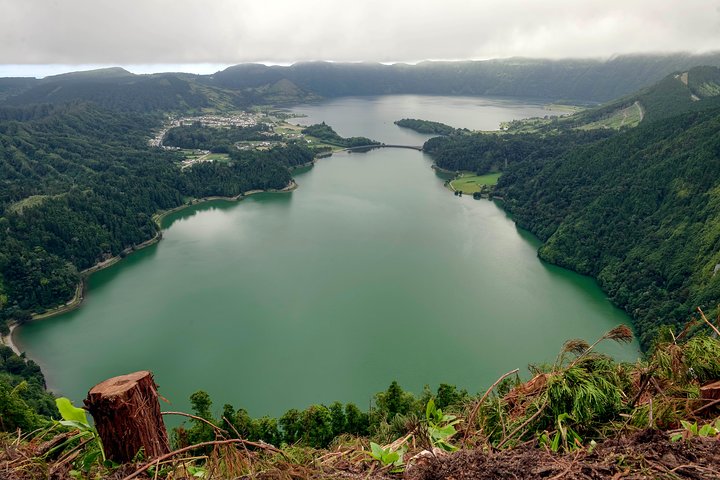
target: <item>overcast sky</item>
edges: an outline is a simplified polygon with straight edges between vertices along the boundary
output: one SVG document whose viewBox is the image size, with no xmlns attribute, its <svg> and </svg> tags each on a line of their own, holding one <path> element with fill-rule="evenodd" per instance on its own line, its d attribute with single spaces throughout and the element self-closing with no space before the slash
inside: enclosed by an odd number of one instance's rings
<svg viewBox="0 0 720 480">
<path fill-rule="evenodd" d="M 43 75 L 98 65 L 124 65 L 136 72 L 178 70 L 213 71 L 226 65 L 244 62 L 287 63 L 306 60 L 411 62 L 429 59 L 482 59 L 516 56 L 556 58 L 569 57 L 607 57 L 621 53 L 671 51 L 703 52 L 720 50 L 720 0 L 289 0 L 0 0 L 0 75 L 18 74 Z"/>
</svg>

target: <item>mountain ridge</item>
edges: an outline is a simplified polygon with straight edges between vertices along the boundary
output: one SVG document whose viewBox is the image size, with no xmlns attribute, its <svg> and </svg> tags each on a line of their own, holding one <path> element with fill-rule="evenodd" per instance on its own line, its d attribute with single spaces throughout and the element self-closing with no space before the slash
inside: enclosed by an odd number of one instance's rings
<svg viewBox="0 0 720 480">
<path fill-rule="evenodd" d="M 656 82 L 670 73 L 684 71 L 698 65 L 720 66 L 720 51 L 701 55 L 679 54 L 618 56 L 607 60 L 587 59 L 550 60 L 519 57 L 478 61 L 431 61 L 409 64 L 302 62 L 287 66 L 270 66 L 254 63 L 235 65 L 209 75 L 178 73 L 133 74 L 119 67 L 113 67 L 81 72 L 73 72 L 42 78 L 0 79 L 0 102 L 10 105 L 75 101 L 92 101 L 104 106 L 118 109 L 148 111 L 224 108 L 230 105 L 240 108 L 255 104 L 292 104 L 322 97 L 328 98 L 351 95 L 414 94 L 526 97 L 595 102 L 603 102 L 629 95 Z M 285 87 L 279 96 L 276 87 L 280 81 Z M 221 96 L 226 100 L 218 103 L 212 101 L 213 96 Z M 211 89 L 213 95 L 199 93 L 204 89 Z"/>
</svg>

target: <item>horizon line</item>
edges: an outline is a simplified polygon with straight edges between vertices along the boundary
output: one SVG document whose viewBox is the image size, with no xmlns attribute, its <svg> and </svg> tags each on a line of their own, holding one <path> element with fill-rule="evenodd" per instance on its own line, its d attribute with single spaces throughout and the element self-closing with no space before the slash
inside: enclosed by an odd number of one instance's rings
<svg viewBox="0 0 720 480">
<path fill-rule="evenodd" d="M 163 63 L 81 63 L 73 64 L 69 63 L 27 64 L 0 64 L 0 78 L 31 78 L 40 79 L 70 73 L 86 72 L 111 68 L 121 68 L 135 75 L 146 75 L 166 73 L 181 73 L 201 75 L 211 75 L 230 67 L 241 65 L 256 65 L 288 67 L 299 64 L 308 63 L 366 64 L 397 65 L 416 65 L 427 62 L 477 62 L 518 59 L 554 62 L 555 61 L 609 61 L 621 57 L 644 56 L 681 55 L 699 56 L 720 54 L 720 49 L 703 52 L 676 51 L 666 52 L 643 52 L 614 54 L 606 56 L 571 57 L 562 57 L 558 58 L 534 56 L 521 56 L 477 58 L 456 58 L 384 61 L 366 60 L 300 60 L 288 62 L 282 62 L 265 60 L 249 61 L 234 63 L 213 62 Z"/>
</svg>

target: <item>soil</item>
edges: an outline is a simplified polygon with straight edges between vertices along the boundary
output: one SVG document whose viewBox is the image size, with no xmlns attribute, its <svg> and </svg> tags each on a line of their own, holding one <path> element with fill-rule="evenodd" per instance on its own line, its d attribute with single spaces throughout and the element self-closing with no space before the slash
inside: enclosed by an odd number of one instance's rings
<svg viewBox="0 0 720 480">
<path fill-rule="evenodd" d="M 405 480 L 464 479 L 568 479 L 576 480 L 597 479 L 627 480 L 686 479 L 720 480 L 720 438 L 693 438 L 686 441 L 670 442 L 667 433 L 649 430 L 628 436 L 609 440 L 597 445 L 589 454 L 586 450 L 564 454 L 555 454 L 537 447 L 527 446 L 497 452 L 485 453 L 479 450 L 465 450 L 447 456 L 433 457 L 408 468 L 404 476 Z"/>
</svg>

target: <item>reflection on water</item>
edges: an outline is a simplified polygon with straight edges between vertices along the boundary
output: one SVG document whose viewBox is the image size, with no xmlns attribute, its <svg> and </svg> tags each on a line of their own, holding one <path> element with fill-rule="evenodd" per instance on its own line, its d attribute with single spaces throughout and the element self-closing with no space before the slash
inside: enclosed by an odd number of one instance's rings
<svg viewBox="0 0 720 480">
<path fill-rule="evenodd" d="M 318 161 L 314 168 L 295 173 L 300 188 L 291 193 L 254 195 L 239 202 L 208 202 L 168 215 L 162 241 L 91 277 L 85 305 L 57 319 L 33 323 L 20 329 L 19 339 L 31 358 L 38 359 L 52 386 L 79 403 L 92 385 L 109 377 L 144 368 L 154 371 L 161 392 L 177 410 L 189 410 L 188 396 L 200 388 L 209 392 L 217 406 L 227 403 L 246 408 L 252 415 L 279 415 L 287 409 L 338 400 L 365 406 L 370 396 L 395 380 L 418 394 L 425 384 L 451 383 L 474 392 L 483 390 L 503 372 L 554 359 L 566 338 L 595 339 L 628 317 L 612 306 L 592 280 L 538 261 L 538 241 L 516 227 L 503 210 L 490 201 L 453 197 L 425 154 L 410 150 L 382 149 L 362 154 L 339 154 Z M 408 114 L 393 105 L 413 105 L 415 117 L 424 118 L 436 110 L 437 102 L 389 98 L 372 100 L 365 114 L 360 100 L 352 100 L 355 125 L 345 119 L 351 134 L 370 136 L 363 126 L 379 123 L 400 130 L 391 121 Z M 636 358 L 636 345 L 610 345 L 606 351 L 626 360 Z M 325 105 L 304 108 L 312 121 L 323 119 L 319 112 L 345 115 Z M 453 104 L 462 119 L 492 114 L 471 104 L 464 110 Z M 509 105 L 503 118 L 538 106 Z"/>
</svg>

